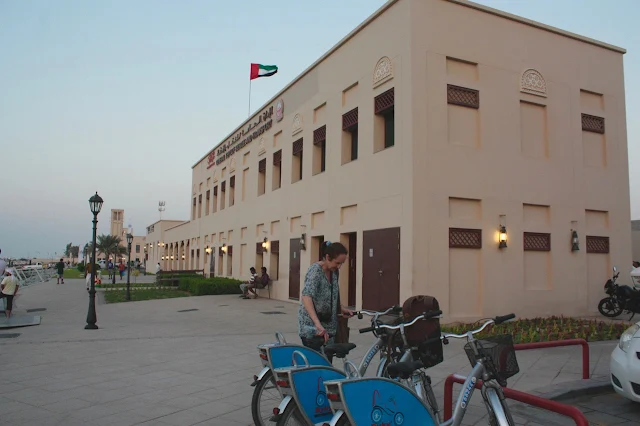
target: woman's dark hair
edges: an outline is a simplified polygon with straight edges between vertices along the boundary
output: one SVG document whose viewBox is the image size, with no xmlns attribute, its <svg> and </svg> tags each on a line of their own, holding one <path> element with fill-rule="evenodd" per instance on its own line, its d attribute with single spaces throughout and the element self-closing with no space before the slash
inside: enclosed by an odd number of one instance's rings
<svg viewBox="0 0 640 426">
<path fill-rule="evenodd" d="M 320 248 L 323 260 L 327 256 L 329 256 L 329 260 L 333 260 L 338 256 L 344 254 L 348 254 L 347 248 L 342 244 L 329 241 L 324 241 Z"/>
</svg>

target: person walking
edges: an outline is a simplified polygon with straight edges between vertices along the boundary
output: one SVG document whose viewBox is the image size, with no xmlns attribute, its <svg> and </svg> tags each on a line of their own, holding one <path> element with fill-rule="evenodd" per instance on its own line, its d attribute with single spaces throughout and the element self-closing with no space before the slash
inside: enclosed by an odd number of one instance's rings
<svg viewBox="0 0 640 426">
<path fill-rule="evenodd" d="M 59 262 L 58 261 L 56 265 L 57 279 L 57 284 L 61 284 L 60 283 L 64 284 L 64 274 L 65 264 L 62 258 L 61 258 Z"/>
<path fill-rule="evenodd" d="M 5 272 L 5 277 L 0 284 L 0 298 L 6 299 L 6 305 L 5 314 L 7 318 L 10 318 L 12 310 L 14 297 L 17 293 L 19 287 L 17 279 L 13 276 L 14 272 L 12 268 L 8 268 Z"/>
</svg>

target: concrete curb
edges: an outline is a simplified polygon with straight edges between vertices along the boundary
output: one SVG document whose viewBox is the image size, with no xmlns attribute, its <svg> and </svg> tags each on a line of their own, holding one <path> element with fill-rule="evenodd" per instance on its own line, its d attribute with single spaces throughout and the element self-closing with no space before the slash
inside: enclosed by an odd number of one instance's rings
<svg viewBox="0 0 640 426">
<path fill-rule="evenodd" d="M 536 389 L 529 392 L 534 395 L 551 400 L 560 401 L 574 398 L 579 396 L 604 394 L 614 392 L 611 382 L 591 379 L 586 379 L 560 383 L 558 384 Z"/>
</svg>

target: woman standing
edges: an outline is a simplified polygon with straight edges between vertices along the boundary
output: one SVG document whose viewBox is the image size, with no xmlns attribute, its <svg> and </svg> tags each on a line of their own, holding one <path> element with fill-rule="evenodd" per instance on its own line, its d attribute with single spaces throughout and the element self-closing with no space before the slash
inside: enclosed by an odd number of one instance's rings
<svg viewBox="0 0 640 426">
<path fill-rule="evenodd" d="M 347 317 L 353 316 L 353 312 L 339 304 L 339 277 L 338 270 L 346 260 L 348 251 L 345 246 L 340 243 L 333 243 L 326 241 L 321 246 L 322 260 L 311 265 L 307 271 L 301 296 L 301 302 L 298 314 L 299 332 L 303 345 L 319 351 L 322 345 L 333 343 L 333 339 L 337 331 L 339 313 Z"/>
</svg>

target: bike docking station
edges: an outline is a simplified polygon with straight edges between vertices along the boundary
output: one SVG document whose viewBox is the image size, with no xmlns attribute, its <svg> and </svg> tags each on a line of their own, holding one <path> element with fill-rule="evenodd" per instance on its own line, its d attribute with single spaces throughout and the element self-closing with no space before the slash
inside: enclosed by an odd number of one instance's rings
<svg viewBox="0 0 640 426">
<path fill-rule="evenodd" d="M 589 422 L 585 416 L 578 408 L 552 400 L 540 397 L 532 394 L 504 387 L 503 392 L 505 398 L 514 400 L 547 411 L 553 412 L 563 416 L 571 418 L 577 426 L 589 426 Z M 567 340 L 518 344 L 513 345 L 515 351 L 538 349 L 555 347 L 578 346 L 582 346 L 582 379 L 587 381 L 590 377 L 589 369 L 590 361 L 590 355 L 588 342 L 584 339 L 569 339 Z M 446 378 L 444 386 L 444 417 L 445 421 L 451 419 L 453 406 L 453 384 L 456 383 L 464 385 L 467 381 L 467 377 L 457 374 L 451 374 Z M 483 385 L 482 380 L 472 381 L 465 386 L 465 393 L 468 394 L 472 388 L 478 389 L 482 389 Z M 469 398 L 462 395 L 457 404 L 465 404 Z"/>
</svg>

